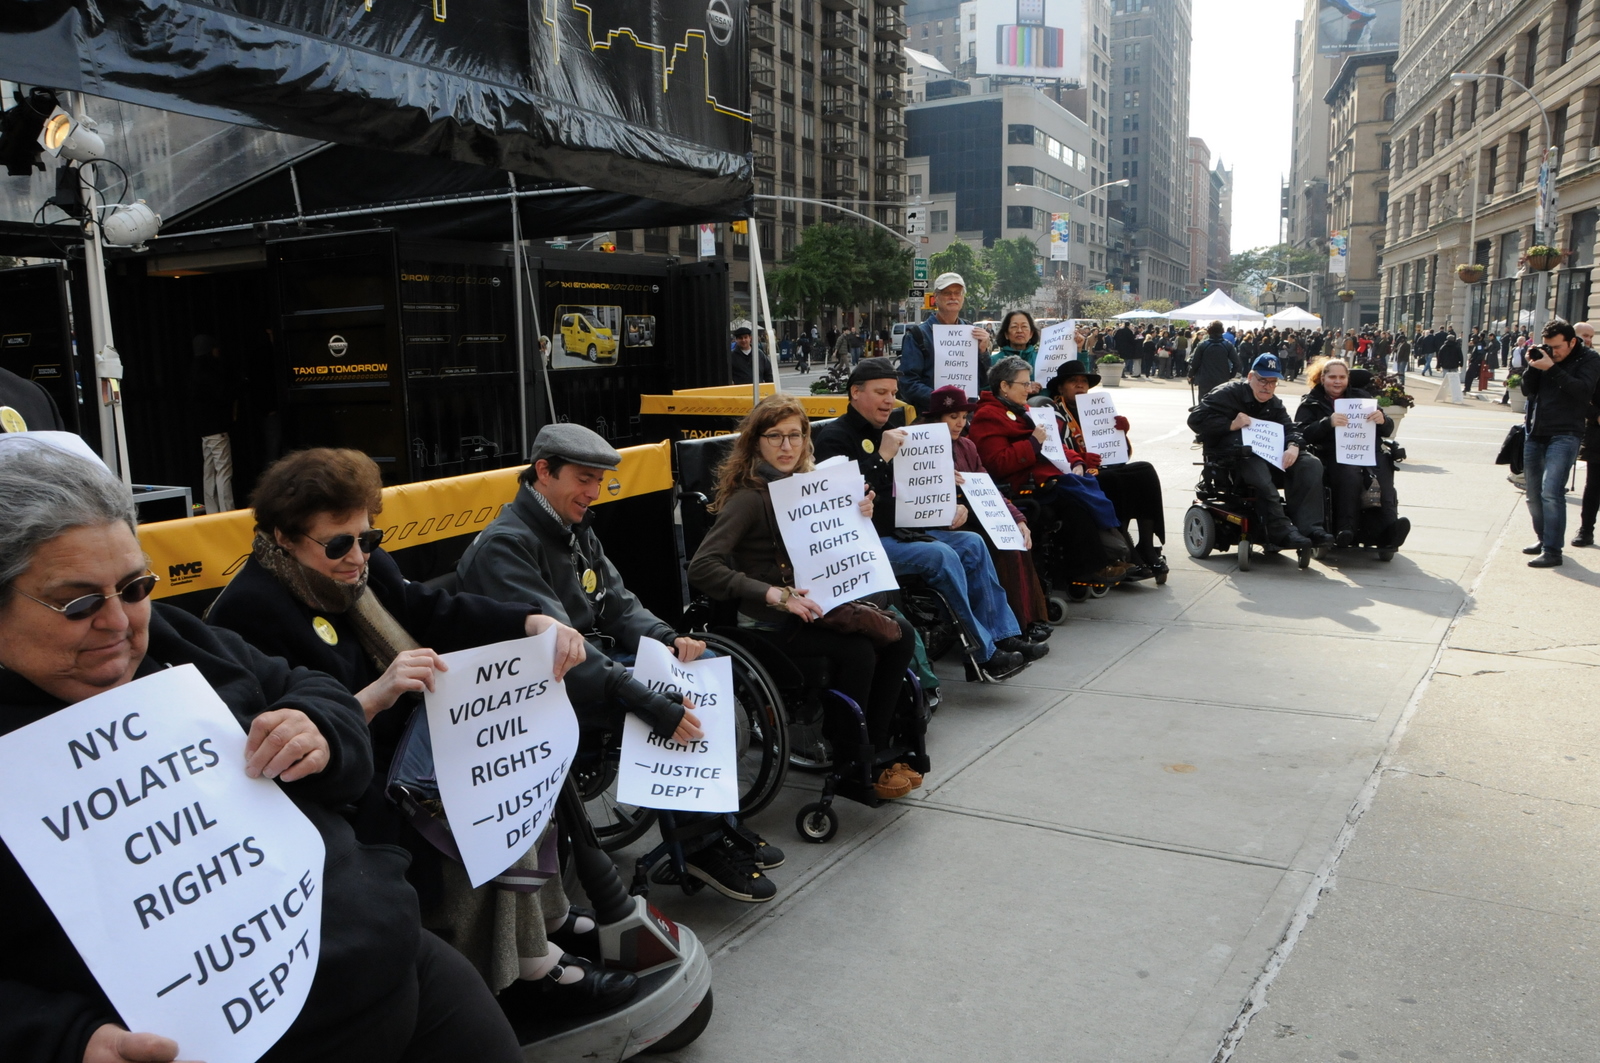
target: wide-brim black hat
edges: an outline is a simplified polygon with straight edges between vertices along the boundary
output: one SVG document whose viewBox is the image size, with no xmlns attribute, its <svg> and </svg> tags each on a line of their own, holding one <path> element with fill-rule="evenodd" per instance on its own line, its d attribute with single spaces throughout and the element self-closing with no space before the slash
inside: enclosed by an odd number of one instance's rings
<svg viewBox="0 0 1600 1063">
<path fill-rule="evenodd" d="M 1091 388 L 1101 383 L 1102 377 L 1098 374 L 1091 371 L 1081 360 L 1075 359 L 1060 364 L 1045 389 L 1047 394 L 1056 394 L 1067 379 L 1074 376 L 1083 376 L 1087 378 Z"/>
</svg>

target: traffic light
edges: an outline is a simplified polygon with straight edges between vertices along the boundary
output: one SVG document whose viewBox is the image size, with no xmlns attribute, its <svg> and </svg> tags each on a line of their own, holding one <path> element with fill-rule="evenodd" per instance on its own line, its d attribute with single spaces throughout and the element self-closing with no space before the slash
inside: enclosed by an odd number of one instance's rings
<svg viewBox="0 0 1600 1063">
<path fill-rule="evenodd" d="M 742 219 L 731 222 L 731 227 L 733 232 L 741 234 L 748 234 L 748 221 Z"/>
<path fill-rule="evenodd" d="M 0 163 L 5 166 L 10 176 L 29 176 L 36 169 L 45 169 L 40 157 L 43 149 L 38 140 L 46 120 L 58 106 L 55 94 L 47 89 L 34 87 L 25 99 L 20 89 L 14 90 L 16 105 L 0 114 Z"/>
<path fill-rule="evenodd" d="M 598 245 L 599 250 L 606 253 L 614 253 L 616 249 L 616 246 L 614 242 L 608 241 L 607 242 L 603 242 Z"/>
<path fill-rule="evenodd" d="M 1202 293 L 1208 293 L 1211 291 L 1211 283 L 1208 278 L 1202 278 Z"/>
</svg>

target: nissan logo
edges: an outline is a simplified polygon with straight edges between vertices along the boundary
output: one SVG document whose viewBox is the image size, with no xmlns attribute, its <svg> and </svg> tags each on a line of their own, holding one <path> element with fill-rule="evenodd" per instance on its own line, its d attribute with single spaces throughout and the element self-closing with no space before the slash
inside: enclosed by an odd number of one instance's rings
<svg viewBox="0 0 1600 1063">
<path fill-rule="evenodd" d="M 348 344 L 343 336 L 335 334 L 331 336 L 328 342 L 328 350 L 331 355 L 336 358 L 343 357 L 348 349 Z"/>
<path fill-rule="evenodd" d="M 719 47 L 729 44 L 734 28 L 734 21 L 727 4 L 726 0 L 710 0 L 707 10 L 707 26 L 713 40 Z"/>
</svg>

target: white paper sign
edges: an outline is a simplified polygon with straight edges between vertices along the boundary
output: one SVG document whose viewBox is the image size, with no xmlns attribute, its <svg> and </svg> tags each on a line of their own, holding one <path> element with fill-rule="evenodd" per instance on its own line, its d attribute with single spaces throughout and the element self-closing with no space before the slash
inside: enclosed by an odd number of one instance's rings
<svg viewBox="0 0 1600 1063">
<path fill-rule="evenodd" d="M 1334 401 L 1335 412 L 1345 414 L 1348 420 L 1347 426 L 1343 428 L 1334 427 L 1336 464 L 1362 466 L 1375 466 L 1378 446 L 1378 425 L 1366 420 L 1367 416 L 1378 408 L 1377 399 L 1338 399 Z"/>
<path fill-rule="evenodd" d="M 629 712 L 625 717 L 617 787 L 617 801 L 642 807 L 714 813 L 738 812 L 739 802 L 731 657 L 721 656 L 683 664 L 662 644 L 651 639 L 641 639 L 633 676 L 654 691 L 676 687 L 693 706 L 704 736 L 685 744 L 657 737 L 643 720 Z"/>
<path fill-rule="evenodd" d="M 273 781 L 244 775 L 246 731 L 193 665 L 182 665 L 94 696 L 0 738 L 0 833 L 129 1028 L 173 1038 L 183 1059 L 251 1063 L 276 1043 L 300 1013 L 319 960 L 325 847 L 317 829 Z"/>
<path fill-rule="evenodd" d="M 896 524 L 901 527 L 926 527 L 949 528 L 955 519 L 956 491 L 952 436 L 946 423 L 905 427 L 906 436 L 893 461 L 895 485 Z"/>
<path fill-rule="evenodd" d="M 1112 394 L 1103 388 L 1095 388 L 1079 396 L 1076 402 L 1086 449 L 1101 457 L 1103 466 L 1128 463 L 1130 456 L 1126 435 L 1115 426 L 1117 414 Z"/>
<path fill-rule="evenodd" d="M 1047 327 L 1040 332 L 1040 343 L 1033 380 L 1046 384 L 1054 375 L 1060 364 L 1077 358 L 1078 352 L 1075 336 L 1075 321 L 1070 319 Z"/>
<path fill-rule="evenodd" d="M 821 605 L 825 613 L 836 605 L 875 593 L 896 590 L 898 585 L 875 527 L 858 510 L 864 487 L 860 466 L 853 462 L 843 466 L 804 473 L 773 481 L 768 489 L 783 541 L 793 565 L 796 589 L 807 590 L 811 599 Z"/>
<path fill-rule="evenodd" d="M 978 371 L 979 355 L 977 341 L 972 335 L 974 326 L 967 324 L 947 325 L 933 322 L 931 328 L 934 344 L 934 388 L 949 386 L 961 386 L 969 398 L 979 398 L 981 391 Z"/>
<path fill-rule="evenodd" d="M 988 533 L 993 544 L 997 549 L 1018 550 L 1026 549 L 1021 531 L 1013 519 L 1004 499 L 988 473 L 963 472 L 962 490 L 975 516 Z"/>
<path fill-rule="evenodd" d="M 452 832 L 473 887 L 487 883 L 522 858 L 543 834 L 578 745 L 578 724 L 563 684 L 552 679 L 556 633 L 553 628 L 540 635 L 442 655 L 450 670 L 436 674 L 434 692 L 424 693 L 438 786 Z"/>
<path fill-rule="evenodd" d="M 1283 456 L 1285 445 L 1285 435 L 1284 426 L 1278 423 L 1259 419 L 1255 419 L 1241 431 L 1242 441 L 1259 456 L 1278 469 L 1284 469 Z"/>
<path fill-rule="evenodd" d="M 1071 474 L 1072 470 L 1059 431 L 1059 424 L 1055 414 L 1047 408 L 1039 408 L 1032 416 L 1036 425 L 1043 425 L 1046 435 L 1040 453 L 1064 474 Z"/>
</svg>

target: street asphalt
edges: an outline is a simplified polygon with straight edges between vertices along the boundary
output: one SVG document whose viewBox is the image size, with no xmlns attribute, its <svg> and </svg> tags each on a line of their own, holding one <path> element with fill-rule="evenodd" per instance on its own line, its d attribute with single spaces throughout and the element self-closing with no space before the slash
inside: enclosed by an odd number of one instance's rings
<svg viewBox="0 0 1600 1063">
<path fill-rule="evenodd" d="M 1575 550 L 1562 570 L 1529 571 L 1517 549 L 1529 535 L 1521 496 L 1492 461 L 1513 416 L 1496 404 L 1436 405 L 1427 380 L 1397 434 L 1409 453 L 1397 477 L 1401 508 L 1415 528 L 1402 553 L 1386 565 L 1367 551 L 1345 551 L 1298 571 L 1292 555 L 1262 558 L 1242 574 L 1232 553 L 1191 560 L 1180 541 L 1199 456 L 1183 420 L 1191 399 L 1185 382 L 1131 382 L 1115 392 L 1138 459 L 1154 462 L 1164 482 L 1171 577 L 1074 606 L 1045 659 L 1004 685 L 965 684 L 953 655 L 938 666 L 946 696 L 928 735 L 934 770 L 911 797 L 872 811 L 840 800 L 841 832 L 823 846 L 799 841 L 792 821 L 820 783 L 798 772 L 753 826 L 787 853 L 775 902 L 754 906 L 657 887 L 651 900 L 701 934 L 713 956 L 716 1011 L 707 1032 L 672 1060 L 1024 1060 L 1300 1063 L 1363 1059 L 1593 1059 L 1598 907 L 1584 859 L 1600 825 L 1594 802 L 1596 726 L 1581 711 L 1600 662 L 1600 623 L 1592 603 L 1600 552 Z M 1303 386 L 1283 386 L 1291 413 Z"/>
</svg>

